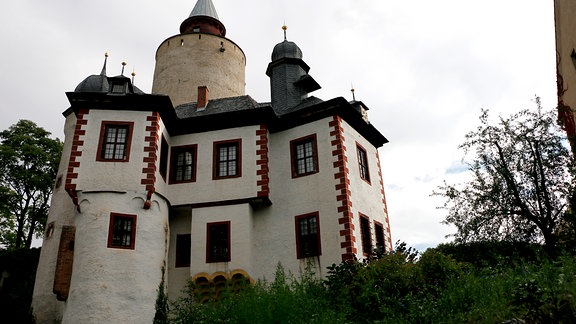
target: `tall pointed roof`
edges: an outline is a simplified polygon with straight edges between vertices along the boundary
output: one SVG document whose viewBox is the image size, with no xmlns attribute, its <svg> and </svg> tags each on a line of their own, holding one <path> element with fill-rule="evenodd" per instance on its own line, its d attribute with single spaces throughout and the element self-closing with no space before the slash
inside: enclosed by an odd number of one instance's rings
<svg viewBox="0 0 576 324">
<path fill-rule="evenodd" d="M 191 13 L 189 17 L 196 16 L 206 16 L 214 18 L 218 20 L 219 20 L 215 7 L 212 1 L 210 0 L 199 0 L 196 4 Z"/>
<path fill-rule="evenodd" d="M 220 36 L 225 36 L 226 32 L 224 25 L 220 21 L 214 5 L 211 0 L 198 0 L 189 17 L 180 25 L 180 34 L 199 33 L 205 33 Z"/>
</svg>

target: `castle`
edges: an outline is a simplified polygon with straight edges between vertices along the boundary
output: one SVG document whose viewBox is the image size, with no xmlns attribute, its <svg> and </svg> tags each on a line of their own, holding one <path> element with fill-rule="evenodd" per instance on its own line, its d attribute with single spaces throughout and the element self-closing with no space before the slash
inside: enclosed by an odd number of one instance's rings
<svg viewBox="0 0 576 324">
<path fill-rule="evenodd" d="M 355 258 L 362 259 L 377 250 L 390 251 L 392 246 L 378 150 L 388 140 L 368 121 L 366 105 L 339 97 L 324 101 L 308 94 L 321 87 L 313 78 L 298 46 L 286 38 L 274 47 L 266 73 L 270 79 L 271 102 L 258 103 L 245 93 L 245 56 L 241 48 L 228 38 L 211 0 L 198 0 L 189 17 L 181 23 L 180 33 L 163 41 L 157 50 L 152 94 L 144 94 L 126 75 L 106 76 L 106 58 L 101 73 L 89 76 L 67 95 L 71 107 L 65 111 L 65 141 L 38 267 L 32 305 L 37 323 L 92 323 L 151 323 L 154 316 L 159 287 L 164 283 L 169 299 L 174 300 L 191 279 L 200 286 L 213 287 L 264 278 L 272 279 L 278 263 L 295 274 L 309 266 L 319 276 L 326 276 L 328 266 Z"/>
</svg>

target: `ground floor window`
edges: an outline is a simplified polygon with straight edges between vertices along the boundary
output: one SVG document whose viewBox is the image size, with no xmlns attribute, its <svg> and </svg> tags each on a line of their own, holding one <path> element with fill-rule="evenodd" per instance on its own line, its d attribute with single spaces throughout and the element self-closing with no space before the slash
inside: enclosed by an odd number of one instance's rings
<svg viewBox="0 0 576 324">
<path fill-rule="evenodd" d="M 229 220 L 224 222 L 220 222 L 210 223 L 207 224 L 207 263 L 222 262 L 226 262 L 230 261 L 230 224 Z"/>
<path fill-rule="evenodd" d="M 176 237 L 176 254 L 175 267 L 190 267 L 191 249 L 191 234 L 178 234 Z"/>
<path fill-rule="evenodd" d="M 296 233 L 297 253 L 298 259 L 322 255 L 321 254 L 320 235 L 318 213 L 312 213 L 310 214 L 296 216 Z"/>
<path fill-rule="evenodd" d="M 372 245 L 370 229 L 370 222 L 367 216 L 360 214 L 360 224 L 361 236 L 363 252 L 364 255 L 367 256 L 372 254 Z"/>
</svg>

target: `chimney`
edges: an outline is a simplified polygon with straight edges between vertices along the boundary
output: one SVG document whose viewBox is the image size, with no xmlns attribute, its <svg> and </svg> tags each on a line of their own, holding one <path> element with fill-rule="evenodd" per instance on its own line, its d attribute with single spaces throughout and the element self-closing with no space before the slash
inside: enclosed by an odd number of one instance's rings
<svg viewBox="0 0 576 324">
<path fill-rule="evenodd" d="M 198 88 L 197 105 L 197 109 L 204 109 L 207 105 L 209 97 L 209 91 L 207 86 L 199 86 Z"/>
</svg>

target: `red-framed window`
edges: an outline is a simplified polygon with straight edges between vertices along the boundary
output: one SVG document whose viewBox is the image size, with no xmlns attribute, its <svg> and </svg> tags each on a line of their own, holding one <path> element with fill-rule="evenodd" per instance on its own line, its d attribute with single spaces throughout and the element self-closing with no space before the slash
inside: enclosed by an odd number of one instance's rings
<svg viewBox="0 0 576 324">
<path fill-rule="evenodd" d="M 318 172 L 318 157 L 316 133 L 311 135 L 307 136 L 290 141 L 292 177 L 294 178 L 313 174 Z"/>
<path fill-rule="evenodd" d="M 109 248 L 134 249 L 135 247 L 136 221 L 137 217 L 138 216 L 134 215 L 115 213 L 110 213 L 110 220 L 109 227 L 108 246 Z"/>
<path fill-rule="evenodd" d="M 192 182 L 196 181 L 197 153 L 197 145 L 196 144 L 192 145 L 182 146 L 172 148 L 171 155 L 170 183 L 181 183 Z"/>
<path fill-rule="evenodd" d="M 359 144 L 357 142 L 357 153 L 358 163 L 359 167 L 360 177 L 367 182 L 370 183 L 370 175 L 368 163 L 367 153 L 366 149 Z"/>
<path fill-rule="evenodd" d="M 97 161 L 124 162 L 129 161 L 130 149 L 134 122 L 102 121 L 98 148 Z"/>
<path fill-rule="evenodd" d="M 176 250 L 175 263 L 175 267 L 190 267 L 191 253 L 191 234 L 178 234 L 176 237 Z"/>
<path fill-rule="evenodd" d="M 317 212 L 301 215 L 295 217 L 297 252 L 297 259 L 312 257 L 321 255 L 321 248 L 320 231 L 319 216 Z"/>
<path fill-rule="evenodd" d="M 165 182 L 166 180 L 167 171 L 168 165 L 168 160 L 169 146 L 165 138 L 165 136 L 162 136 L 161 143 L 159 169 L 160 174 L 164 180 Z"/>
<path fill-rule="evenodd" d="M 241 139 L 214 142 L 214 147 L 213 179 L 221 179 L 239 177 L 241 176 Z"/>
<path fill-rule="evenodd" d="M 372 244 L 370 226 L 370 221 L 368 217 L 364 215 L 360 214 L 360 226 L 362 245 L 363 253 L 366 257 L 372 254 Z"/>
<path fill-rule="evenodd" d="M 207 242 L 206 261 L 207 263 L 224 262 L 228 262 L 231 260 L 230 245 L 230 221 L 225 221 L 223 222 L 215 222 L 207 224 Z"/>
<path fill-rule="evenodd" d="M 385 252 L 385 244 L 384 227 L 380 222 L 374 221 L 374 227 L 376 243 L 376 248 L 378 252 L 383 253 Z"/>
</svg>

